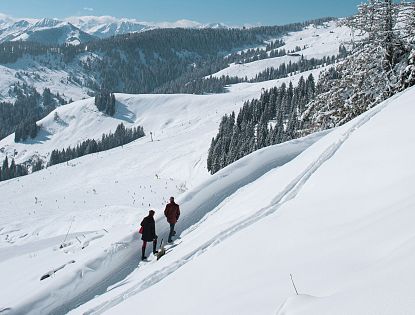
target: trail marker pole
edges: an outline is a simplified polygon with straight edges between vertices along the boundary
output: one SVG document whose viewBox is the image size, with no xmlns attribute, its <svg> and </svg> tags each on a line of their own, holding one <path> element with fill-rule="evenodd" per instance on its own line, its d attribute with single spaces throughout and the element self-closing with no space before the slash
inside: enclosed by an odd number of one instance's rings
<svg viewBox="0 0 415 315">
<path fill-rule="evenodd" d="M 296 294 L 299 295 L 296 287 L 294 282 L 292 274 L 290 274 L 291 281 L 295 290 Z"/>
</svg>

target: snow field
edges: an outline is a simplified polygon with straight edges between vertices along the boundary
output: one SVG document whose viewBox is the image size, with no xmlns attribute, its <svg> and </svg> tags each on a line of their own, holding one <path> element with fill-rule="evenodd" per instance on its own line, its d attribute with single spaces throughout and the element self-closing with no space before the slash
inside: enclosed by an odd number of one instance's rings
<svg viewBox="0 0 415 315">
<path fill-rule="evenodd" d="M 71 313 L 106 314 L 133 313 L 139 305 L 140 311 L 161 314 L 227 314 L 231 313 L 244 314 L 384 314 L 410 314 L 414 306 L 412 295 L 414 270 L 413 263 L 414 234 L 412 230 L 414 198 L 413 192 L 415 172 L 411 166 L 415 152 L 408 144 L 414 141 L 409 125 L 413 110 L 411 102 L 415 92 L 414 88 L 396 96 L 322 138 L 290 162 L 265 174 L 228 197 L 194 227 L 182 234 L 181 244 L 157 263 L 146 264 L 131 274 L 121 286 L 89 302 Z M 155 309 L 151 301 L 153 296 L 163 296 L 164 302 Z M 293 274 L 300 296 L 296 297 L 289 276 Z"/>
<path fill-rule="evenodd" d="M 84 157 L 51 167 L 27 176 L 0 183 L 0 188 L 3 195 L 12 197 L 0 199 L 1 214 L 0 239 L 0 266 L 5 266 L 0 273 L 14 284 L 3 296 L 6 305 L 14 310 L 25 313 L 29 310 L 33 313 L 58 313 L 65 312 L 104 292 L 106 288 L 126 277 L 138 264 L 139 241 L 136 232 L 139 223 L 150 207 L 156 209 L 156 218 L 161 219 L 159 235 L 165 235 L 167 227 L 163 227 L 162 211 L 169 195 L 176 196 L 199 185 L 209 177 L 205 166 L 208 146 L 218 127 L 223 114 L 238 110 L 245 100 L 259 96 L 263 87 L 281 84 L 289 79 L 284 79 L 260 84 L 242 85 L 229 93 L 203 96 L 191 95 L 133 95 L 117 94 L 117 114 L 113 117 L 106 116 L 96 110 L 92 99 L 79 101 L 59 108 L 41 121 L 43 132 L 32 143 L 16 144 L 7 137 L 1 143 L 6 152 L 17 152 L 16 159 L 20 161 L 35 154 L 44 156 L 53 149 L 72 146 L 86 138 L 100 138 L 102 132 L 113 130 L 122 121 L 126 126 L 139 125 L 144 126 L 147 136 L 122 147 Z M 226 196 L 225 191 L 230 193 L 261 175 L 271 167 L 283 164 L 298 154 L 318 138 L 312 136 L 308 142 L 296 142 L 288 152 L 278 156 L 264 155 L 262 159 L 274 161 L 252 172 L 238 172 L 230 183 L 229 190 L 223 190 L 223 185 L 214 184 L 211 189 L 221 192 L 216 201 L 218 205 Z M 204 208 L 194 214 L 184 215 L 182 229 L 193 224 L 211 208 Z M 206 199 L 193 198 L 194 209 Z M 57 269 L 52 276 L 40 282 L 39 278 Z M 11 272 L 17 268 L 27 271 L 18 274 Z M 65 243 L 65 235 L 70 227 L 69 236 Z M 149 131 L 153 133 L 154 142 L 150 140 Z M 64 249 L 58 248 L 64 241 Z"/>
<path fill-rule="evenodd" d="M 297 53 L 308 59 L 314 58 L 321 59 L 325 57 L 337 56 L 339 52 L 339 47 L 341 43 L 347 44 L 352 38 L 352 34 L 350 29 L 344 26 L 338 26 L 336 21 L 326 22 L 323 26 L 318 26 L 310 25 L 303 30 L 298 32 L 292 32 L 282 38 L 286 45 L 278 48 L 279 50 L 284 49 L 287 51 L 295 50 L 297 46 L 303 49 Z M 290 62 L 294 63 L 299 61 L 301 57 L 285 55 L 285 56 L 265 59 L 243 64 L 232 64 L 228 67 L 212 75 L 214 77 L 226 76 L 244 78 L 253 79 L 256 75 L 270 67 L 278 68 L 281 64 Z"/>
<path fill-rule="evenodd" d="M 414 141 L 411 129 L 413 89 L 401 93 L 338 129 L 260 150 L 209 177 L 205 166 L 208 147 L 223 114 L 238 110 L 244 101 L 259 96 L 262 89 L 298 80 L 298 75 L 285 79 L 253 84 L 246 83 L 229 86 L 229 93 L 217 95 L 116 95 L 118 111 L 115 117 L 108 117 L 96 111 L 91 98 L 56 109 L 59 119 L 53 113 L 41 121 L 45 132 L 31 143 L 14 144 L 9 137 L 0 142 L 7 155 L 17 150 L 16 159 L 22 161 L 35 154 L 46 157 L 52 149 L 72 146 L 87 138 L 99 138 L 122 122 L 127 126 L 142 125 L 148 135 L 125 146 L 57 165 L 28 176 L 0 183 L 3 197 L 0 201 L 0 274 L 7 285 L 0 286 L 1 308 L 10 314 L 61 314 L 69 311 L 73 314 L 133 314 L 137 311 L 166 314 L 410 314 L 413 308 L 413 217 L 415 173 L 412 164 L 415 152 L 410 144 Z M 150 208 L 155 208 L 159 237 L 165 236 L 168 229 L 161 212 L 169 195 L 177 196 L 183 213 L 177 228 L 182 242 L 159 261 L 139 265 L 140 240 L 137 231 L 138 223 Z M 301 295 L 295 297 L 289 276 L 292 272 Z M 154 309 L 154 296 L 163 296 L 163 302 Z M 149 136 L 150 130 L 155 138 L 152 143 Z"/>
</svg>

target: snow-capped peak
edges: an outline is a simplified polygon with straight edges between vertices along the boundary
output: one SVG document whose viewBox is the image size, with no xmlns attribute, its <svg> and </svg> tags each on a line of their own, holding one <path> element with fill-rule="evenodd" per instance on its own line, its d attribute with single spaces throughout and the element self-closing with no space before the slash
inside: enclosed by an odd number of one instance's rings
<svg viewBox="0 0 415 315">
<path fill-rule="evenodd" d="M 183 19 L 171 22 L 168 21 L 164 22 L 156 22 L 140 21 L 136 19 L 124 18 L 118 18 L 111 16 L 81 16 L 77 17 L 70 17 L 65 19 L 65 21 L 69 22 L 85 32 L 100 38 L 104 38 L 121 34 L 139 32 L 159 28 L 198 28 L 196 29 L 205 28 L 228 28 L 224 23 L 215 23 L 203 24 L 194 20 Z"/>
<path fill-rule="evenodd" d="M 32 33 L 54 28 L 68 26 L 76 28 L 89 35 L 98 38 L 105 38 L 121 34 L 141 32 L 152 29 L 161 28 L 194 28 L 198 29 L 205 28 L 212 28 L 216 29 L 229 27 L 222 23 L 210 23 L 204 24 L 196 21 L 185 19 L 181 19 L 176 21 L 154 22 L 141 21 L 131 18 L 121 18 L 110 16 L 73 16 L 62 19 L 50 18 L 35 19 L 29 18 L 21 18 L 17 19 L 4 14 L 0 13 L 0 42 L 19 40 L 28 40 Z M 84 40 L 89 38 L 84 36 Z"/>
<path fill-rule="evenodd" d="M 59 20 L 54 18 L 53 19 L 49 18 L 44 18 L 42 19 L 41 19 L 34 24 L 34 27 L 43 28 L 52 28 L 57 26 L 63 23 Z"/>
</svg>

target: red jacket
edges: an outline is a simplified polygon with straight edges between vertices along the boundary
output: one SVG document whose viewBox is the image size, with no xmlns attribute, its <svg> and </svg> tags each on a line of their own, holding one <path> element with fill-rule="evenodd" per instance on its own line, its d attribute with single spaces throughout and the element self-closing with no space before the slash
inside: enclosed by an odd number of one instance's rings
<svg viewBox="0 0 415 315">
<path fill-rule="evenodd" d="M 180 216 L 180 210 L 179 205 L 173 202 L 166 205 L 166 207 L 164 213 L 167 219 L 168 223 L 173 224 L 175 224 L 179 218 Z"/>
</svg>

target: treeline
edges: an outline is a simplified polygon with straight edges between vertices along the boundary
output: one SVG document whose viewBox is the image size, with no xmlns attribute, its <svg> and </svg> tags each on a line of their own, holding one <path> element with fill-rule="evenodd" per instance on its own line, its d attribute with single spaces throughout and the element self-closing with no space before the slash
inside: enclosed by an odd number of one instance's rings
<svg viewBox="0 0 415 315">
<path fill-rule="evenodd" d="M 115 107 L 115 96 L 114 94 L 107 91 L 101 91 L 95 95 L 95 104 L 99 111 L 100 111 L 110 116 L 114 115 L 116 110 Z"/>
<path fill-rule="evenodd" d="M 233 77 L 227 76 L 215 77 L 211 76 L 207 78 L 202 78 L 194 79 L 184 84 L 182 81 L 176 81 L 168 84 L 159 89 L 156 90 L 156 92 L 161 93 L 174 93 L 197 94 L 221 93 L 225 92 L 225 88 L 227 85 L 234 84 L 246 81 L 248 79 L 242 79 L 238 77 Z"/>
<path fill-rule="evenodd" d="M 11 179 L 18 177 L 27 175 L 29 173 L 24 165 L 16 164 L 14 158 L 9 165 L 9 160 L 7 156 L 6 157 L 3 161 L 2 166 L 0 169 L 0 181 L 3 181 Z"/>
<path fill-rule="evenodd" d="M 299 52 L 301 51 L 301 47 L 297 46 L 294 50 L 277 49 L 269 51 L 267 49 L 261 49 L 257 48 L 256 50 L 252 49 L 247 52 L 251 51 L 252 56 L 247 58 L 246 58 L 244 53 L 241 54 L 241 58 L 235 58 L 237 61 L 237 63 L 248 63 L 260 60 L 272 58 L 285 56 L 288 55 L 300 55 Z M 285 44 L 282 40 L 281 43 L 281 47 Z"/>
<path fill-rule="evenodd" d="M 256 48 L 256 49 L 251 48 L 251 49 L 244 50 L 240 52 L 229 55 L 227 58 L 230 62 L 245 63 L 274 57 L 279 56 L 280 53 L 279 50 L 273 50 L 286 44 L 282 40 L 275 40 L 267 45 L 265 49 Z"/>
<path fill-rule="evenodd" d="M 5 137 L 16 131 L 18 134 L 15 140 L 20 141 L 36 133 L 33 122 L 37 121 L 44 117 L 56 108 L 56 106 L 64 104 L 65 100 L 58 94 L 54 94 L 47 88 L 44 89 L 42 95 L 37 92 L 36 89 L 25 84 L 20 84 L 18 83 L 9 89 L 9 95 L 16 97 L 15 103 L 3 102 L 0 103 L 0 139 Z"/>
<path fill-rule="evenodd" d="M 103 134 L 100 140 L 89 139 L 84 141 L 73 148 L 69 147 L 62 150 L 52 150 L 48 164 L 50 166 L 68 161 L 90 154 L 105 151 L 120 146 L 124 145 L 142 137 L 145 136 L 144 130 L 141 126 L 130 128 L 126 128 L 122 123 L 117 126 L 115 133 Z"/>
<path fill-rule="evenodd" d="M 255 99 L 245 102 L 242 108 L 236 118 L 234 112 L 230 115 L 225 115 L 222 119 L 218 133 L 212 140 L 209 150 L 207 162 L 207 168 L 213 174 L 226 166 L 258 149 L 271 145 L 276 144 L 296 138 L 302 129 L 301 118 L 308 103 L 315 98 L 316 92 L 316 86 L 314 78 L 311 73 L 306 80 L 302 76 L 299 80 L 297 88 L 290 82 L 288 86 L 284 83 L 278 89 L 277 87 L 264 91 L 259 99 Z"/>
<path fill-rule="evenodd" d="M 145 136 L 143 127 L 139 126 L 131 128 L 126 128 L 122 123 L 117 126 L 115 133 L 103 134 L 100 140 L 89 139 L 84 141 L 74 148 L 69 147 L 62 150 L 54 150 L 51 152 L 49 161 L 46 165 L 50 166 L 65 162 L 90 154 L 107 150 L 124 145 L 142 137 Z M 45 167 L 40 159 L 37 159 L 31 162 L 26 163 L 26 165 L 20 164 L 16 164 L 13 158 L 10 164 L 7 155 L 0 168 L 0 181 L 3 181 L 30 174 L 27 169 L 31 167 L 31 173 L 41 170 Z"/>
<path fill-rule="evenodd" d="M 288 63 L 282 63 L 278 68 L 270 67 L 257 74 L 254 78 L 250 79 L 246 77 L 242 78 L 236 77 L 232 77 L 228 75 L 219 77 L 215 77 L 211 76 L 206 78 L 195 79 L 185 84 L 182 82 L 178 82 L 174 85 L 164 86 L 163 89 L 157 90 L 161 93 L 184 93 L 195 94 L 218 93 L 222 93 L 226 91 L 226 86 L 243 82 L 248 82 L 252 83 L 285 78 L 292 74 L 299 73 L 315 69 L 319 67 L 333 64 L 345 58 L 349 53 L 342 44 L 339 48 L 339 54 L 336 56 L 327 57 L 325 56 L 320 59 L 315 58 L 307 59 L 302 56 L 298 62 L 289 61 Z"/>
<path fill-rule="evenodd" d="M 288 64 L 282 63 L 278 68 L 270 67 L 259 73 L 252 79 L 248 82 L 259 82 L 278 79 L 287 77 L 290 74 L 303 72 L 315 69 L 321 66 L 326 66 L 334 63 L 340 59 L 340 57 L 333 56 L 329 57 L 324 56 L 324 57 L 320 59 L 314 58 L 307 59 L 302 56 L 298 62 L 293 62 L 289 61 Z"/>
<path fill-rule="evenodd" d="M 5 42 L 0 45 L 0 63 L 3 64 L 14 63 L 20 58 L 21 58 L 25 55 L 35 56 L 42 55 L 49 53 L 57 53 L 59 54 L 64 53 L 64 50 L 59 47 L 55 47 L 41 44 L 41 43 L 21 41 L 14 41 L 12 42 Z"/>
</svg>

